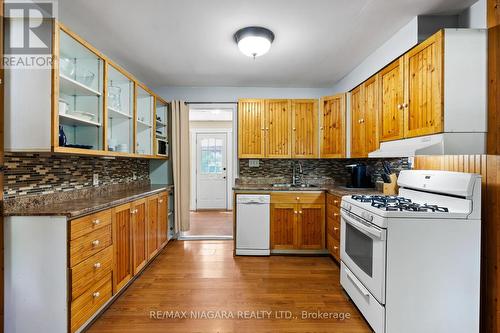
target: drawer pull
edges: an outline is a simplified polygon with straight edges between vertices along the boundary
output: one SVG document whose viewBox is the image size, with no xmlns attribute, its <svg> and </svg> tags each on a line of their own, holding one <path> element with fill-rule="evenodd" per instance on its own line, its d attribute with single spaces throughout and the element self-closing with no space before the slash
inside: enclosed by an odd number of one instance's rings
<svg viewBox="0 0 500 333">
<path fill-rule="evenodd" d="M 339 214 L 335 213 L 332 215 L 335 217 L 339 216 Z"/>
<path fill-rule="evenodd" d="M 296 200 L 300 200 L 300 197 L 296 197 Z"/>
<path fill-rule="evenodd" d="M 95 226 L 100 224 L 102 222 L 98 219 L 96 219 L 92 221 L 93 225 L 95 225 Z"/>
<path fill-rule="evenodd" d="M 336 227 L 335 228 L 334 226 L 334 231 L 336 231 L 340 229 Z"/>
<path fill-rule="evenodd" d="M 163 203 L 163 200 L 159 200 L 159 203 Z"/>
<path fill-rule="evenodd" d="M 95 247 L 99 246 L 100 242 L 99 240 L 94 240 L 93 242 L 92 240 L 92 245 Z"/>
<path fill-rule="evenodd" d="M 335 249 L 333 250 L 338 250 L 338 247 L 336 246 L 332 247 Z"/>
<path fill-rule="evenodd" d="M 94 298 L 96 298 L 100 297 L 100 292 L 94 292 L 93 295 Z"/>
<path fill-rule="evenodd" d="M 98 262 L 94 264 L 94 268 L 97 269 L 101 268 L 101 264 L 102 263 Z"/>
<path fill-rule="evenodd" d="M 334 200 L 334 204 L 338 204 L 338 200 Z"/>
</svg>

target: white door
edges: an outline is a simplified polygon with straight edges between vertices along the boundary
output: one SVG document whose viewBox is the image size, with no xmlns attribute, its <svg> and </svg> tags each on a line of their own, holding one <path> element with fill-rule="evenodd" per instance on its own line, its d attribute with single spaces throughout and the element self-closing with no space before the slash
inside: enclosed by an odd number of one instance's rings
<svg viewBox="0 0 500 333">
<path fill-rule="evenodd" d="M 196 182 L 197 189 L 196 192 L 196 209 L 227 209 L 227 176 L 226 172 L 227 166 L 227 160 L 226 133 L 198 133 L 196 140 L 197 153 Z"/>
</svg>

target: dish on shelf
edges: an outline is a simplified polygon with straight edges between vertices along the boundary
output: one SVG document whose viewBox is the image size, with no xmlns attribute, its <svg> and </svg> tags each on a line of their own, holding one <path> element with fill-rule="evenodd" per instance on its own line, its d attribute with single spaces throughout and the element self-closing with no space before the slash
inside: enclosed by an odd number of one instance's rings
<svg viewBox="0 0 500 333">
<path fill-rule="evenodd" d="M 74 111 L 66 113 L 71 116 L 76 117 L 83 120 L 89 121 L 93 121 L 95 117 L 95 115 L 91 113 L 78 111 Z"/>
<path fill-rule="evenodd" d="M 92 72 L 88 70 L 84 69 L 77 69 L 76 74 L 76 81 L 77 81 L 85 85 L 86 86 L 91 86 L 95 78 L 95 74 Z"/>
<path fill-rule="evenodd" d="M 87 145 L 71 144 L 67 144 L 63 147 L 75 148 L 84 149 L 91 149 L 94 147 L 91 145 Z"/>
<path fill-rule="evenodd" d="M 59 99 L 58 107 L 59 111 L 59 114 L 63 114 L 63 115 L 70 111 L 70 104 L 66 101 L 63 99 Z"/>
<path fill-rule="evenodd" d="M 63 74 L 68 77 L 73 77 L 75 73 L 75 65 L 73 60 L 68 57 L 64 56 L 61 56 L 59 61 L 60 71 Z"/>
</svg>

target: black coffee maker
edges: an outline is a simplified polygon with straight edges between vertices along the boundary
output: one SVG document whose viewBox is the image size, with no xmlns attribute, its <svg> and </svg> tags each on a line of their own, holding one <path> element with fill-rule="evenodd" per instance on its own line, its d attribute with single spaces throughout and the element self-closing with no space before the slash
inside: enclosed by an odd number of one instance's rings
<svg viewBox="0 0 500 333">
<path fill-rule="evenodd" d="M 367 166 L 363 164 L 352 164 L 346 166 L 350 173 L 351 178 L 346 187 L 353 188 L 370 188 L 374 187 L 369 171 Z"/>
</svg>

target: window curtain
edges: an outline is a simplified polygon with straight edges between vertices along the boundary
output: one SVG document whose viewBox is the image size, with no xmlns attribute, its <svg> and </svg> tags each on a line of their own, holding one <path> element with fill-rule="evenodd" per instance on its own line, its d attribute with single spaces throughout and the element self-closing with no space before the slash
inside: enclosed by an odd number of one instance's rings
<svg viewBox="0 0 500 333">
<path fill-rule="evenodd" d="M 184 101 L 172 101 L 172 161 L 173 165 L 174 191 L 175 232 L 189 231 L 190 226 L 190 217 L 189 213 L 190 197 L 190 160 L 189 137 L 189 109 Z"/>
</svg>

